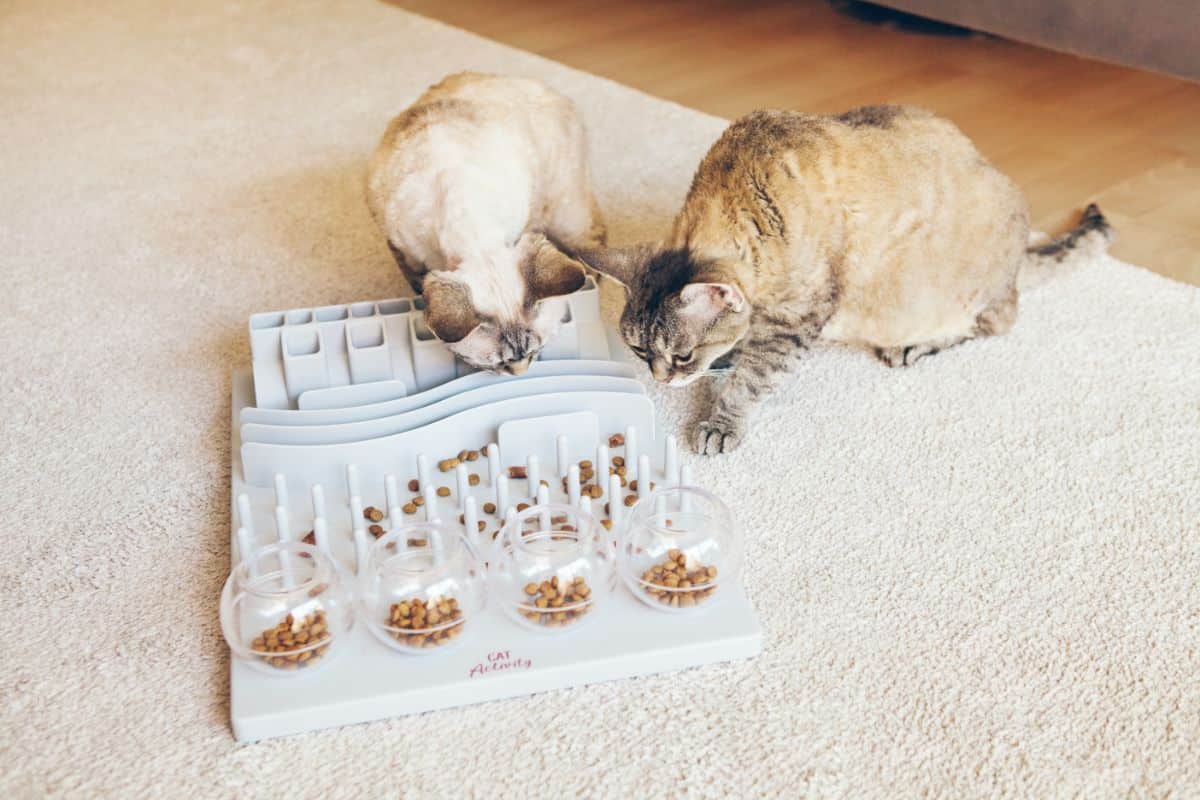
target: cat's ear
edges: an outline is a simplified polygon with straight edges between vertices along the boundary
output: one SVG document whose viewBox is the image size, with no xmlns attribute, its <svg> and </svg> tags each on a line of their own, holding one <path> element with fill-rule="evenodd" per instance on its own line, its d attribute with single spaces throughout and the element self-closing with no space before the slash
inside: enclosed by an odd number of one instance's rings
<svg viewBox="0 0 1200 800">
<path fill-rule="evenodd" d="M 745 306 L 745 297 L 741 290 L 732 284 L 724 283 L 688 283 L 680 292 L 680 314 L 686 317 L 707 325 L 726 312 L 741 312 Z"/>
<path fill-rule="evenodd" d="M 572 293 L 580 289 L 586 281 L 586 271 L 583 264 L 566 254 L 546 238 L 538 235 L 521 244 L 529 254 L 524 262 L 524 272 L 527 284 L 528 298 L 533 302 Z"/>
<path fill-rule="evenodd" d="M 444 271 L 434 271 L 426 276 L 423 286 L 423 295 L 426 305 L 424 317 L 427 326 L 443 342 L 456 343 L 472 332 L 481 322 L 475 310 L 469 289 L 466 284 Z"/>
<path fill-rule="evenodd" d="M 636 279 L 644 270 L 656 251 L 654 246 L 645 244 L 621 248 L 598 248 L 579 251 L 574 255 L 594 270 L 617 281 L 627 288 L 633 285 Z"/>
</svg>

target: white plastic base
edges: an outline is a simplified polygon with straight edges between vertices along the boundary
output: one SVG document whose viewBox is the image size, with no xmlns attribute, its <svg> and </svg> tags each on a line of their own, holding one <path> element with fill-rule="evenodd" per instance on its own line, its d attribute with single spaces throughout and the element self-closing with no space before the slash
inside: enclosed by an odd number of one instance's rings
<svg viewBox="0 0 1200 800">
<path fill-rule="evenodd" d="M 231 665 L 231 720 L 236 739 L 248 741 L 580 685 L 756 656 L 761 650 L 761 629 L 741 586 L 728 586 L 728 593 L 694 615 L 681 616 L 659 612 L 637 600 L 624 586 L 618 586 L 608 601 L 577 629 L 541 634 L 522 629 L 493 603 L 478 619 L 469 620 L 457 647 L 419 657 L 396 653 L 378 642 L 360 621 L 336 659 L 312 673 L 264 674 L 235 659 Z M 237 497 L 248 496 L 254 547 L 264 544 L 276 537 L 273 489 L 248 484 L 241 465 L 240 412 L 254 397 L 249 369 L 233 377 L 232 492 L 233 552 L 237 560 Z M 328 482 L 323 485 L 328 518 L 331 554 L 353 571 L 354 554 L 346 487 Z M 308 486 L 294 481 L 287 506 L 291 537 L 297 538 L 311 527 L 311 510 L 304 510 Z M 469 465 L 485 479 L 469 492 L 481 502 L 489 496 L 488 463 L 482 459 Z M 363 503 L 387 510 L 382 485 L 363 482 Z M 548 456 L 540 456 L 543 476 L 553 486 L 552 499 L 562 497 L 555 464 Z M 435 512 L 444 519 L 457 518 L 457 497 L 438 502 Z M 434 471 L 432 483 L 455 487 L 455 474 Z M 447 442 L 446 453 L 480 444 L 479 441 Z M 641 453 L 657 453 L 663 446 L 653 440 L 640 442 Z M 513 503 L 520 499 L 522 480 L 510 486 Z M 488 524 L 487 539 L 500 522 L 481 515 Z M 660 463 L 651 468 L 655 480 L 662 480 Z M 401 486 L 411 475 L 399 474 Z"/>
</svg>

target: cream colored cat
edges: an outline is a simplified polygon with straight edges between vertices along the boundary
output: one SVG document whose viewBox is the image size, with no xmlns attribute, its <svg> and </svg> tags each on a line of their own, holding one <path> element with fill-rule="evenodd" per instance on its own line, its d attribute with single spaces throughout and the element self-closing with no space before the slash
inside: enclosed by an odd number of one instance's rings
<svg viewBox="0 0 1200 800">
<path fill-rule="evenodd" d="M 814 341 L 824 340 L 866 347 L 888 366 L 904 366 L 970 338 L 1005 333 L 1016 319 L 1020 287 L 1031 279 L 1104 250 L 1110 238 L 1110 228 L 1096 207 L 1090 205 L 1077 229 L 1045 246 L 1028 248 L 1029 224 L 1026 202 L 1013 182 L 990 165 L 953 124 L 920 109 L 872 105 L 832 117 L 785 111 L 757 111 L 733 123 L 704 157 L 669 238 L 663 244 L 581 253 L 582 259 L 626 285 L 629 298 L 620 323 L 622 336 L 658 380 L 681 386 L 701 376 L 717 358 L 734 351 L 735 369 L 720 388 L 710 414 L 693 433 L 697 452 L 712 454 L 734 449 L 745 436 L 749 414 Z"/>
<path fill-rule="evenodd" d="M 460 357 L 478 368 L 519 374 L 525 370 L 557 327 L 562 311 L 542 301 L 577 290 L 586 279 L 583 266 L 562 253 L 547 236 L 572 248 L 596 247 L 604 242 L 604 230 L 591 189 L 585 131 L 570 101 L 534 80 L 462 72 L 443 79 L 391 122 L 370 163 L 366 198 L 402 272 L 426 301 L 425 319 L 430 329 Z"/>
</svg>

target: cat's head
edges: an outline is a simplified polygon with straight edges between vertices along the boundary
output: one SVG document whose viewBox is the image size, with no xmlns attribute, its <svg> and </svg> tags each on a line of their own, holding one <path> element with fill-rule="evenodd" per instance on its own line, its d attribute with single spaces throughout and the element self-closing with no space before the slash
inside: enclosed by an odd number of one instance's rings
<svg viewBox="0 0 1200 800">
<path fill-rule="evenodd" d="M 697 262 L 687 252 L 643 245 L 635 247 L 582 252 L 580 258 L 599 272 L 614 278 L 626 288 L 627 300 L 620 322 L 621 336 L 637 356 L 646 362 L 655 380 L 680 387 L 702 376 L 717 359 L 731 351 L 749 329 L 750 305 L 730 270 L 711 262 Z"/>
<path fill-rule="evenodd" d="M 544 237 L 537 234 L 525 234 L 511 247 L 499 253 L 463 260 L 452 270 L 433 271 L 426 276 L 423 287 L 426 326 L 456 355 L 471 366 L 484 370 L 515 375 L 525 372 L 550 338 L 557 332 L 564 310 L 561 304 L 547 301 L 578 290 L 586 281 L 586 272 L 582 264 L 566 255 Z"/>
</svg>

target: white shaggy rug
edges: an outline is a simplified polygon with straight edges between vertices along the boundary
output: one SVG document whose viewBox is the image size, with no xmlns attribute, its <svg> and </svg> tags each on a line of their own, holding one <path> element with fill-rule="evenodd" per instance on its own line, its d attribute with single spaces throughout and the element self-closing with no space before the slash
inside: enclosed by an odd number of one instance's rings
<svg viewBox="0 0 1200 800">
<path fill-rule="evenodd" d="M 228 731 L 227 654 L 217 629 L 217 594 L 228 568 L 229 370 L 248 361 L 243 329 L 249 312 L 393 295 L 403 285 L 361 199 L 362 165 L 389 117 L 446 72 L 467 68 L 540 76 L 576 99 L 591 129 L 602 200 L 616 243 L 659 234 L 680 202 L 693 168 L 723 122 L 384 6 L 365 2 L 18 1 L 0 11 L 0 273 L 3 277 L 0 485 L 0 595 L 7 624 L 0 674 L 0 796 L 224 797 L 457 796 L 1196 796 L 1200 783 L 1200 291 L 1107 259 L 1029 295 L 1011 335 L 958 348 L 900 372 L 853 352 L 817 353 L 761 416 L 749 444 L 733 456 L 700 464 L 701 476 L 735 504 L 749 532 L 747 587 L 766 627 L 765 653 L 756 660 L 240 746 Z M 675 424 L 689 414 L 685 397 L 656 395 Z"/>
</svg>

